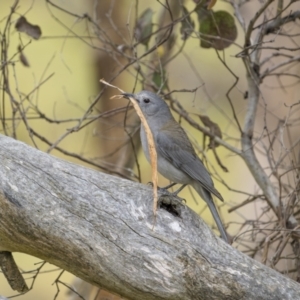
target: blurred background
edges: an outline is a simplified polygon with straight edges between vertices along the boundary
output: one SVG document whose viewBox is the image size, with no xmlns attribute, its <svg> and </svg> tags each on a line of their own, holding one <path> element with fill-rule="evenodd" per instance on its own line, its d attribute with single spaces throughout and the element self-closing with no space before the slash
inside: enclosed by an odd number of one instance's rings
<svg viewBox="0 0 300 300">
<path fill-rule="evenodd" d="M 223 140 L 234 149 L 240 150 L 241 133 L 238 124 L 243 125 L 248 103 L 246 68 L 241 58 L 244 47 L 243 19 L 246 25 L 260 6 L 260 1 L 239 2 L 238 19 L 234 19 L 236 37 L 223 49 L 200 47 L 199 29 L 200 13 L 194 9 L 197 1 L 151 2 L 127 0 L 120 1 L 64 0 L 43 1 L 21 0 L 0 1 L 0 23 L 2 60 L 1 87 L 1 133 L 13 137 L 50 154 L 104 172 L 144 183 L 151 181 L 151 169 L 139 147 L 139 122 L 134 112 L 123 99 L 109 99 L 119 91 L 106 87 L 98 81 L 102 78 L 128 92 L 137 91 L 145 88 L 163 93 L 173 109 L 178 101 L 189 114 L 190 118 L 203 127 L 200 116 L 207 116 L 222 133 Z M 266 36 L 265 45 L 261 50 L 259 71 L 261 75 L 269 69 L 280 70 L 286 77 L 276 75 L 263 78 L 260 84 L 261 97 L 257 113 L 254 137 L 257 157 L 271 178 L 276 170 L 285 171 L 298 164 L 298 107 L 292 105 L 299 101 L 299 80 L 300 72 L 299 63 L 283 64 L 284 70 L 273 67 L 299 55 L 299 23 L 293 23 L 276 35 Z M 258 246 L 270 234 L 262 231 L 275 220 L 272 212 L 265 208 L 266 204 L 258 184 L 240 156 L 230 148 L 221 146 L 209 149 L 209 138 L 184 118 L 178 110 L 174 109 L 174 116 L 186 130 L 200 156 L 212 175 L 216 186 L 225 199 L 225 203 L 218 203 L 220 213 L 229 233 L 236 238 L 233 246 L 269 265 L 279 243 L 270 246 L 270 258 L 261 258 L 265 248 Z M 14 253 L 14 257 L 29 286 L 34 282 L 32 289 L 26 295 L 19 295 L 16 299 L 76 299 L 76 295 L 69 287 L 83 294 L 89 287 L 80 288 L 79 280 L 75 281 L 74 276 L 40 260 L 25 254 Z M 195 192 L 188 187 L 179 195 L 187 200 L 187 205 L 197 212 L 212 228 L 216 228 L 209 211 Z M 297 173 L 290 173 L 280 178 L 286 189 L 282 199 L 287 199 L 296 183 Z M 224 11 L 233 16 L 235 10 L 229 1 L 218 1 L 213 8 L 215 12 Z M 0 295 L 8 297 L 16 295 L 0 272 Z M 273 267 L 289 274 L 291 269 L 297 272 L 291 259 L 286 259 L 281 265 L 276 263 Z M 184 34 L 182 28 L 183 4 L 189 16 Z M 290 48 L 292 52 L 284 55 L 274 54 L 278 47 L 282 50 Z M 159 176 L 159 186 L 165 186 L 170 182 Z M 282 252 L 282 257 L 288 257 L 292 252 L 291 247 Z M 274 15 L 276 5 L 265 13 Z M 17 25 L 23 15 L 26 19 L 25 24 Z M 9 82 L 9 91 L 5 90 L 5 77 Z M 91 299 L 98 293 L 98 289 L 93 289 Z M 101 291 L 103 297 L 114 298 Z M 138 37 L 137 29 L 145 36 Z M 253 228 L 259 228 L 260 236 Z"/>
</svg>

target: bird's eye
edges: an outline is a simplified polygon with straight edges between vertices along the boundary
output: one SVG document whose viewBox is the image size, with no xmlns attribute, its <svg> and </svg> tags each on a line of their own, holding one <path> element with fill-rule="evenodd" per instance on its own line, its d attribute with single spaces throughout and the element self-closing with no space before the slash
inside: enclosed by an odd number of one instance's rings
<svg viewBox="0 0 300 300">
<path fill-rule="evenodd" d="M 150 102 L 149 98 L 145 98 L 143 101 L 145 102 L 143 103 L 149 103 Z"/>
</svg>

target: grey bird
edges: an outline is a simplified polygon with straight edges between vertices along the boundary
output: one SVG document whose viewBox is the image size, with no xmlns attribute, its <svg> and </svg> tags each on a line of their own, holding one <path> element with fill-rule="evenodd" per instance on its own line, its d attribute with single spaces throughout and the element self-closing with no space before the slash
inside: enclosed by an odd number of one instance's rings
<svg viewBox="0 0 300 300">
<path fill-rule="evenodd" d="M 157 94 L 149 91 L 142 91 L 136 94 L 125 93 L 121 94 L 126 98 L 130 97 L 136 100 L 143 113 L 152 132 L 156 148 L 157 156 L 157 164 L 158 172 L 171 181 L 175 183 L 186 185 L 190 184 L 207 204 L 213 216 L 223 239 L 229 243 L 227 234 L 212 198 L 211 193 L 223 201 L 224 201 L 220 193 L 215 188 L 210 175 L 200 159 L 197 155 L 186 133 L 181 126 L 177 123 L 172 115 L 168 106 L 165 101 L 160 98 Z M 147 138 L 144 128 L 142 124 L 140 134 L 142 147 L 148 161 L 150 160 Z"/>
</svg>

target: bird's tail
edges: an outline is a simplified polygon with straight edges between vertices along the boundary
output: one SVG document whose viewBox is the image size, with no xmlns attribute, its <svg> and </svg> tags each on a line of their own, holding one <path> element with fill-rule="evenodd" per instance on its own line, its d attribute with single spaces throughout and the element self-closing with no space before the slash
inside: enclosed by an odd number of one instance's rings
<svg viewBox="0 0 300 300">
<path fill-rule="evenodd" d="M 225 240 L 228 244 L 229 242 L 229 241 L 227 233 L 220 218 L 219 214 L 211 196 L 210 192 L 206 191 L 199 183 L 196 185 L 194 185 L 194 187 L 199 194 L 207 204 L 209 208 L 216 223 L 220 233 L 224 241 Z"/>
</svg>

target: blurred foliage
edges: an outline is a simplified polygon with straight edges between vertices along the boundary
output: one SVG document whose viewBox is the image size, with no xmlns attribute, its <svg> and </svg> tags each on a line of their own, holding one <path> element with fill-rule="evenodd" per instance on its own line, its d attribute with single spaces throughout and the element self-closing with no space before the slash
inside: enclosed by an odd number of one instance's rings
<svg viewBox="0 0 300 300">
<path fill-rule="evenodd" d="M 153 24 L 152 23 L 153 12 L 151 8 L 147 8 L 141 15 L 137 21 L 135 27 L 134 31 L 137 42 L 142 44 L 148 47 L 149 42 L 152 35 Z"/>
<path fill-rule="evenodd" d="M 234 19 L 228 12 L 224 11 L 219 11 L 215 12 L 211 11 L 207 11 L 206 14 L 198 14 L 200 26 L 199 30 L 201 42 L 200 43 L 201 47 L 208 48 L 212 47 L 218 50 L 222 50 L 228 47 L 236 40 L 237 36 L 237 30 Z"/>
</svg>

